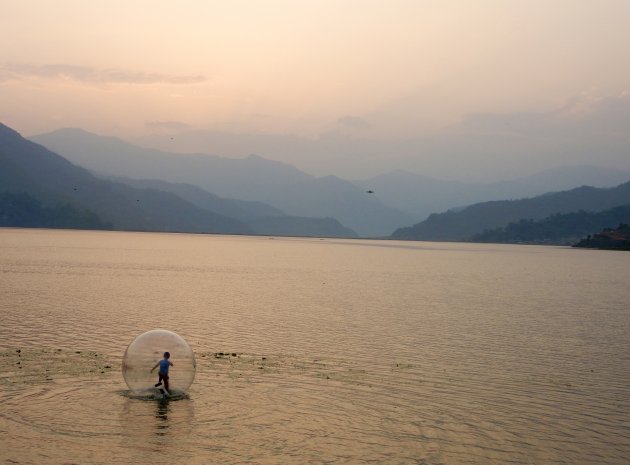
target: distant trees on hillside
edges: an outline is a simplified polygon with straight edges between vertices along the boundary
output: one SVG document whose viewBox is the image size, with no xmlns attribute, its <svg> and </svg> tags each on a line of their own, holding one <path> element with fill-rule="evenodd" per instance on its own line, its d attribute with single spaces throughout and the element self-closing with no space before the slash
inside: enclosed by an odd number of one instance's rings
<svg viewBox="0 0 630 465">
<path fill-rule="evenodd" d="M 574 247 L 603 249 L 610 250 L 623 250 L 630 251 L 630 225 L 626 223 L 622 223 L 616 228 L 606 228 L 602 231 L 593 235 L 589 235 L 574 245 Z"/>
<path fill-rule="evenodd" d="M 581 210 L 577 212 L 561 214 L 555 214 L 538 221 L 530 219 L 521 219 L 515 222 L 511 222 L 507 226 L 485 231 L 470 238 L 471 242 L 518 243 L 534 243 L 571 244 L 583 237 L 614 225 L 630 222 L 630 204 L 595 213 Z"/>
<path fill-rule="evenodd" d="M 477 203 L 464 208 L 430 215 L 427 219 L 410 227 L 400 228 L 392 234 L 391 239 L 412 240 L 462 241 L 473 239 L 485 241 L 524 241 L 530 239 L 510 237 L 512 232 L 525 235 L 534 227 L 538 228 L 542 223 L 535 226 L 526 224 L 531 218 L 536 223 L 544 221 L 552 215 L 579 212 L 598 212 L 630 204 L 630 181 L 613 188 L 598 188 L 585 186 L 565 191 L 550 193 L 535 197 L 525 199 L 496 201 Z M 492 232 L 494 237 L 484 234 Z M 531 232 L 538 238 L 538 232 Z M 509 223 L 522 223 L 517 226 Z M 570 221 L 570 217 L 562 220 Z"/>
<path fill-rule="evenodd" d="M 101 221 L 97 215 L 88 210 L 78 208 L 68 204 L 63 204 L 50 207 L 45 206 L 39 201 L 26 193 L 16 193 L 6 192 L 0 194 L 0 227 L 31 227 L 73 229 L 113 229 L 112 224 Z"/>
</svg>

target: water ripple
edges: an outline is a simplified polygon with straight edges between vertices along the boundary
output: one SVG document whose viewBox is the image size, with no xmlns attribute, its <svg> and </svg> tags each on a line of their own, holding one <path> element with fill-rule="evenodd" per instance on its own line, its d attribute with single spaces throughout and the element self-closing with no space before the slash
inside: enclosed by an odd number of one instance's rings
<svg viewBox="0 0 630 465">
<path fill-rule="evenodd" d="M 2 274 L 0 345 L 0 434 L 7 440 L 0 449 L 0 462 L 29 464 L 108 463 L 188 463 L 485 464 L 622 464 L 630 454 L 630 323 L 626 285 L 627 255 L 589 253 L 559 248 L 394 243 L 384 248 L 376 241 L 263 240 L 247 237 L 1 230 L 0 267 Z M 197 377 L 187 397 L 181 399 L 135 398 L 129 395 L 119 370 L 123 351 L 136 335 L 155 327 L 167 327 L 185 337 L 197 354 Z"/>
</svg>

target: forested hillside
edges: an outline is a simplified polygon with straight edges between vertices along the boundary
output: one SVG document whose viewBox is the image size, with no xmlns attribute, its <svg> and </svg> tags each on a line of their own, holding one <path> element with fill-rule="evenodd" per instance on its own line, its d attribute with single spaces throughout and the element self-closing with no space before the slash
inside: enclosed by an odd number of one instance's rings
<svg viewBox="0 0 630 465">
<path fill-rule="evenodd" d="M 551 193 L 527 199 L 496 201 L 475 204 L 457 211 L 451 210 L 443 213 L 431 215 L 424 221 L 409 227 L 397 229 L 391 237 L 395 239 L 417 240 L 454 241 L 467 240 L 483 231 L 506 227 L 511 222 L 518 222 L 522 219 L 538 221 L 552 215 L 581 211 L 598 212 L 616 207 L 630 204 L 630 181 L 613 188 L 597 188 L 585 186 L 570 190 Z"/>
<path fill-rule="evenodd" d="M 582 211 L 565 214 L 558 214 L 552 215 L 542 220 L 536 221 L 529 219 L 522 219 L 517 222 L 511 222 L 506 226 L 475 235 L 470 240 L 474 242 L 519 243 L 573 244 L 581 238 L 606 228 L 612 227 L 621 223 L 630 223 L 630 205 L 627 205 L 596 213 Z"/>
<path fill-rule="evenodd" d="M 97 215 L 86 209 L 81 209 L 69 204 L 64 204 L 46 208 L 42 203 L 26 193 L 0 193 L 0 227 L 27 227 L 50 228 L 83 229 L 113 229 L 113 225 L 102 221 Z"/>
</svg>

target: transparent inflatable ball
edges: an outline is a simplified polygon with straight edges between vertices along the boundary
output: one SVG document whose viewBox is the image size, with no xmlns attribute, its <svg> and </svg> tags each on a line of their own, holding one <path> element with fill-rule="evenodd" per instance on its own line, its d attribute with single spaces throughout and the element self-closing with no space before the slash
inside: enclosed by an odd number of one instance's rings
<svg viewBox="0 0 630 465">
<path fill-rule="evenodd" d="M 127 348 L 123 357 L 122 372 L 125 381 L 130 390 L 137 395 L 149 394 L 156 389 L 155 385 L 158 381 L 159 366 L 151 374 L 151 369 L 163 358 L 166 351 L 170 353 L 169 359 L 173 365 L 169 369 L 169 395 L 185 394 L 193 382 L 196 374 L 196 364 L 194 353 L 189 345 L 181 336 L 168 330 L 156 329 L 142 334 L 136 337 Z"/>
</svg>

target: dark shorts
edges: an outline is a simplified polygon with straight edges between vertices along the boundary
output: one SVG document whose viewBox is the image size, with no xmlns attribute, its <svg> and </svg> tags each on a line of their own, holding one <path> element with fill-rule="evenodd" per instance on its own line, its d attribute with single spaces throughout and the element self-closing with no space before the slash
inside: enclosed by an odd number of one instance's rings
<svg viewBox="0 0 630 465">
<path fill-rule="evenodd" d="M 167 380 L 169 379 L 169 375 L 161 372 L 159 374 L 159 379 L 162 380 Z"/>
</svg>

